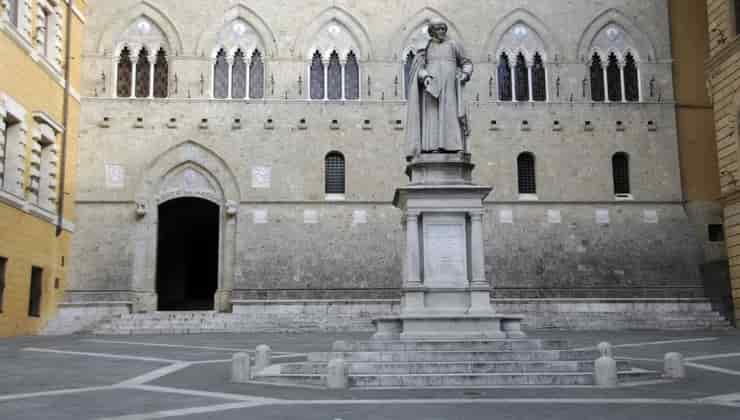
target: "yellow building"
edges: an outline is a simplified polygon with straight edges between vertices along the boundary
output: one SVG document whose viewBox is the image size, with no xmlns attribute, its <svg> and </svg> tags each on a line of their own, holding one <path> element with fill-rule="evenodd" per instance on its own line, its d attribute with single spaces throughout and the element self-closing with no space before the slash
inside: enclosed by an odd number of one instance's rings
<svg viewBox="0 0 740 420">
<path fill-rule="evenodd" d="M 74 229 L 75 157 L 80 108 L 79 89 L 81 54 L 86 0 L 0 0 L 0 336 L 36 334 L 54 314 L 57 302 L 62 296 L 66 281 L 66 263 L 71 235 Z"/>
<path fill-rule="evenodd" d="M 721 200 L 724 207 L 725 226 L 731 278 L 735 307 L 740 309 L 740 157 L 739 137 L 740 118 L 740 0 L 707 0 L 707 10 L 709 21 L 709 56 L 706 63 L 706 69 L 714 107 L 717 148 L 721 186 Z M 740 322 L 740 311 L 736 310 L 735 319 Z"/>
</svg>

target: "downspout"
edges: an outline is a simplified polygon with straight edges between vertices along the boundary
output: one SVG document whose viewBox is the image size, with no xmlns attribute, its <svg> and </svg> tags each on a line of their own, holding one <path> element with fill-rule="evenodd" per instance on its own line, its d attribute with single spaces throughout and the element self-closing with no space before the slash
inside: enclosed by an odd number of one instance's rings
<svg viewBox="0 0 740 420">
<path fill-rule="evenodd" d="M 57 212 L 58 216 L 56 228 L 56 237 L 62 236 L 63 228 L 64 214 L 66 171 L 67 151 L 67 147 L 69 132 L 69 100 L 71 92 L 70 77 L 71 49 L 71 34 L 72 10 L 73 0 L 67 0 L 65 39 L 64 83 L 63 114 L 63 122 L 64 130 L 62 134 L 62 143 L 60 171 L 59 193 L 57 203 Z"/>
</svg>

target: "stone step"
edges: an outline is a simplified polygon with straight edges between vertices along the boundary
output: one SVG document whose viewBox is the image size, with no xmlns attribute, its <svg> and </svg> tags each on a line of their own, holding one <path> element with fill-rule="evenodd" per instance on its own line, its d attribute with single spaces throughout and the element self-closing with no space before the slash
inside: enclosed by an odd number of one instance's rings
<svg viewBox="0 0 740 420">
<path fill-rule="evenodd" d="M 498 362 L 422 362 L 400 363 L 351 363 L 350 370 L 350 375 L 385 374 L 476 374 L 497 373 L 560 372 L 590 372 L 594 370 L 594 361 L 500 361 Z M 327 365 L 323 363 L 287 363 L 280 365 L 279 374 L 320 375 L 327 375 Z M 625 361 L 618 361 L 618 369 L 623 371 L 629 369 L 629 363 Z"/>
<path fill-rule="evenodd" d="M 353 352 L 394 351 L 490 351 L 520 351 L 543 350 L 555 350 L 568 349 L 568 340 L 511 339 L 508 340 L 482 340 L 460 341 L 434 341 L 430 340 L 418 341 L 376 341 L 353 343 L 337 342 L 332 350 L 336 351 Z"/>
<path fill-rule="evenodd" d="M 596 350 L 536 350 L 534 351 L 406 351 L 384 352 L 344 352 L 312 353 L 308 355 L 308 362 L 327 362 L 331 359 L 340 356 L 349 362 L 355 363 L 404 362 L 485 362 L 508 361 L 567 361 L 594 360 L 601 356 Z"/>
</svg>

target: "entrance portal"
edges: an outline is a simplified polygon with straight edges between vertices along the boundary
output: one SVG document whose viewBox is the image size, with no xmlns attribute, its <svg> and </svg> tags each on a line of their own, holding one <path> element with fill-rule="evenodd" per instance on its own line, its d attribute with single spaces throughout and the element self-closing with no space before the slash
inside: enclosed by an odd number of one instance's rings
<svg viewBox="0 0 740 420">
<path fill-rule="evenodd" d="M 156 287 L 158 296 L 158 310 L 214 310 L 214 295 L 218 289 L 219 251 L 219 226 L 220 210 L 219 206 L 207 200 L 196 198 L 180 198 L 161 204 L 159 210 Z"/>
</svg>

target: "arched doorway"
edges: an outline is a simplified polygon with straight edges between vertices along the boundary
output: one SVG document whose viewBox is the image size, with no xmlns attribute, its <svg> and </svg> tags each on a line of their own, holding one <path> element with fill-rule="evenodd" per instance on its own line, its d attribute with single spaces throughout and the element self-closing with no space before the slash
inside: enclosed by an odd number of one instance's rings
<svg viewBox="0 0 740 420">
<path fill-rule="evenodd" d="M 220 237 L 220 206 L 204 199 L 187 197 L 174 199 L 160 204 L 158 208 L 158 223 L 156 282 L 156 289 L 158 296 L 158 310 L 172 311 L 183 310 L 214 310 L 214 296 L 218 288 Z"/>
</svg>

